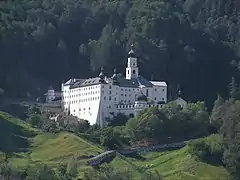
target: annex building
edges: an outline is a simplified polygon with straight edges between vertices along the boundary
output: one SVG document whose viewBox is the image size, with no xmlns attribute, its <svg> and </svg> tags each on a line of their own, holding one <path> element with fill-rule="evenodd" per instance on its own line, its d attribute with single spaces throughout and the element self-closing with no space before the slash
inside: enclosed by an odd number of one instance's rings
<svg viewBox="0 0 240 180">
<path fill-rule="evenodd" d="M 122 113 L 129 116 L 130 115 L 134 116 L 142 110 L 156 105 L 158 108 L 162 108 L 167 101 L 167 86 L 166 82 L 156 81 L 149 81 L 140 75 L 138 66 L 137 57 L 132 48 L 128 54 L 128 61 L 126 69 L 126 76 L 124 77 L 116 73 L 116 69 L 111 77 L 105 77 L 102 67 L 99 76 L 87 79 L 81 79 L 73 78 L 61 84 L 62 98 L 62 105 L 63 111 L 80 119 L 84 119 L 89 121 L 91 125 L 96 123 L 102 127 L 107 123 L 106 119 L 111 119 L 119 113 Z"/>
</svg>

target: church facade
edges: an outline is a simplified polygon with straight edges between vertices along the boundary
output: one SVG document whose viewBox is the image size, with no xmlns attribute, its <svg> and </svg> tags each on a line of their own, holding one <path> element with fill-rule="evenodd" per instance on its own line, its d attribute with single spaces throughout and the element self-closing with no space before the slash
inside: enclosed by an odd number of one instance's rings
<svg viewBox="0 0 240 180">
<path fill-rule="evenodd" d="M 116 69 L 111 77 L 106 77 L 102 68 L 98 77 L 86 79 L 79 79 L 73 78 L 61 84 L 62 98 L 62 105 L 64 112 L 76 117 L 87 120 L 92 124 L 97 124 L 101 127 L 105 126 L 107 122 L 106 120 L 112 118 L 119 113 L 122 113 L 128 116 L 132 115 L 136 115 L 142 110 L 154 106 L 156 106 L 161 109 L 167 101 L 167 86 L 166 82 L 158 81 L 149 81 L 140 75 L 138 65 L 137 58 L 132 48 L 129 54 L 125 77 L 122 76 L 116 73 Z"/>
</svg>

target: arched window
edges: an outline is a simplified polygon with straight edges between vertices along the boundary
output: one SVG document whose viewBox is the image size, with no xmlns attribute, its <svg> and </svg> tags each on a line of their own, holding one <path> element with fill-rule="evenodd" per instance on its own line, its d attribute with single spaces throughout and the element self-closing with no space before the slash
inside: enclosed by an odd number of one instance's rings
<svg viewBox="0 0 240 180">
<path fill-rule="evenodd" d="M 137 71 L 133 70 L 133 74 L 137 73 L 135 72 Z"/>
</svg>

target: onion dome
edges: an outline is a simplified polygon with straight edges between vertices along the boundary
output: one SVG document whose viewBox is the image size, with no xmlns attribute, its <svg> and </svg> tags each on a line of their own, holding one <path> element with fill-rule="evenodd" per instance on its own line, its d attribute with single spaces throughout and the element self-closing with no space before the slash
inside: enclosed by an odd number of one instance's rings
<svg viewBox="0 0 240 180">
<path fill-rule="evenodd" d="M 128 54 L 129 56 L 130 57 L 135 58 L 136 56 L 136 55 L 133 49 L 133 45 L 131 45 L 131 49 Z"/>
<path fill-rule="evenodd" d="M 140 93 L 142 94 L 137 97 L 137 101 L 147 101 L 148 100 L 147 97 L 148 96 L 146 96 L 142 93 Z"/>
</svg>

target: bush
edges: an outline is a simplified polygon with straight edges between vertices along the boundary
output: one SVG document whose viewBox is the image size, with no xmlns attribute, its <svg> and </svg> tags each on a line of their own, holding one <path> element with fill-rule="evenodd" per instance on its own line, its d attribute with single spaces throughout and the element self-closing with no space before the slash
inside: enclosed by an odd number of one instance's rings
<svg viewBox="0 0 240 180">
<path fill-rule="evenodd" d="M 207 147 L 204 139 L 199 139 L 201 140 L 196 140 L 192 141 L 188 144 L 189 146 L 190 153 L 196 156 L 200 159 L 202 160 L 206 158 L 209 153 L 208 151 L 208 147 Z"/>
<path fill-rule="evenodd" d="M 190 153 L 198 157 L 199 159 L 208 163 L 220 165 L 222 165 L 223 151 L 223 143 L 222 138 L 221 136 L 216 134 L 217 135 L 212 135 L 206 138 L 204 138 L 192 141 L 188 144 Z"/>
</svg>

